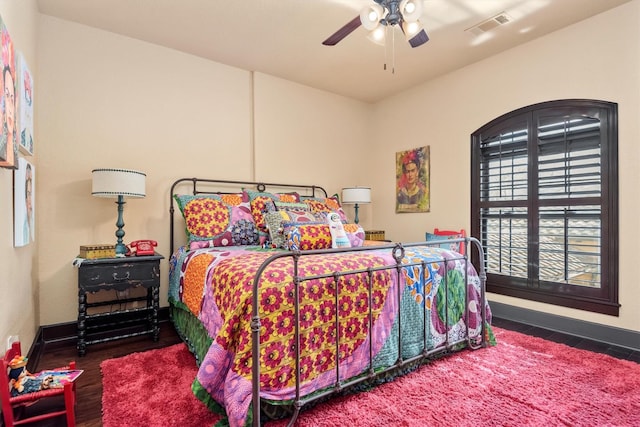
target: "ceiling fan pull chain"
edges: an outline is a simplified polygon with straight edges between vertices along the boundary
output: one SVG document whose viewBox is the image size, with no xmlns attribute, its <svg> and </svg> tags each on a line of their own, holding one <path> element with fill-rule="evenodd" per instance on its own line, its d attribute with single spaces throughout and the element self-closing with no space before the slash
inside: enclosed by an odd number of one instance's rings
<svg viewBox="0 0 640 427">
<path fill-rule="evenodd" d="M 384 55 L 385 55 L 384 59 L 384 63 L 383 70 L 385 71 L 387 70 L 388 56 L 388 33 L 387 35 L 388 26 L 385 26 L 383 30 L 384 30 L 385 34 L 384 35 Z"/>
<path fill-rule="evenodd" d="M 395 32 L 393 26 L 391 27 L 392 37 L 392 74 L 395 74 Z"/>
</svg>

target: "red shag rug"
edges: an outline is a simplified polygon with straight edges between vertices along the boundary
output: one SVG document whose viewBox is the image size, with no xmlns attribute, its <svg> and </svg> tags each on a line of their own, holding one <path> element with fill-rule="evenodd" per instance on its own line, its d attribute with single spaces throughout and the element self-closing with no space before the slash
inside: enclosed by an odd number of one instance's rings
<svg viewBox="0 0 640 427">
<path fill-rule="evenodd" d="M 406 376 L 363 393 L 334 398 L 300 414 L 297 424 L 301 426 L 333 426 L 342 425 L 373 426 L 640 426 L 640 364 L 578 349 L 494 327 L 498 345 L 476 351 L 464 351 L 433 362 Z M 191 383 L 196 373 L 195 361 L 183 344 L 105 361 L 101 365 L 103 377 L 103 427 L 142 426 L 210 426 L 221 420 L 220 416 L 211 413 L 191 394 Z M 285 426 L 286 421 L 266 423 L 268 427 Z"/>
</svg>

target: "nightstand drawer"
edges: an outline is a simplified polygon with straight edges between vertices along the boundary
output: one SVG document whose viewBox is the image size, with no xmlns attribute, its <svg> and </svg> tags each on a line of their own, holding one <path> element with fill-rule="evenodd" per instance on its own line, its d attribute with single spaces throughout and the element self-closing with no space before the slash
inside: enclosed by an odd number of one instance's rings
<svg viewBox="0 0 640 427">
<path fill-rule="evenodd" d="M 121 287 L 128 288 L 134 286 L 153 286 L 159 279 L 159 267 L 158 262 L 138 262 L 134 263 L 124 262 L 114 264 L 100 264 L 84 266 L 79 269 L 79 283 L 82 288 L 88 291 L 104 289 L 110 287 L 116 289 Z"/>
</svg>

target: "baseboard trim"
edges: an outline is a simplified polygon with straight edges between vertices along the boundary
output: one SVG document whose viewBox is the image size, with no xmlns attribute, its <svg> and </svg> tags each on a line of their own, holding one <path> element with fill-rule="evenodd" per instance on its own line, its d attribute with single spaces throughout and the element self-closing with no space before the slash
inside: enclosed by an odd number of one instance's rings
<svg viewBox="0 0 640 427">
<path fill-rule="evenodd" d="M 77 338 L 77 322 L 68 322 L 51 325 L 46 325 L 40 326 L 33 343 L 28 353 L 28 369 L 33 370 L 35 366 L 38 366 L 40 356 L 44 351 L 45 348 L 49 349 L 57 347 L 70 346 L 75 346 Z M 158 312 L 158 318 L 159 324 L 170 321 L 169 307 L 161 307 Z"/>
<path fill-rule="evenodd" d="M 493 316 L 500 318 L 576 336 L 626 348 L 640 352 L 640 332 L 575 319 L 518 307 L 493 301 L 489 302 Z"/>
</svg>

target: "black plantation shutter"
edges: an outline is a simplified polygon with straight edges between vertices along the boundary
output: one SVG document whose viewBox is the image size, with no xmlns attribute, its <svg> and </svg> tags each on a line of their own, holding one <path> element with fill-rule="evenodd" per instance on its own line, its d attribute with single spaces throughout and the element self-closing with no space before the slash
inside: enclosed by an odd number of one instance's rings
<svg viewBox="0 0 640 427">
<path fill-rule="evenodd" d="M 487 270 L 498 273 L 527 279 L 527 215 L 526 208 L 528 189 L 527 167 L 529 162 L 528 147 L 528 127 L 526 121 L 517 120 L 505 127 L 490 132 L 481 142 L 480 184 L 480 200 L 484 207 L 481 212 L 482 230 L 482 237 L 487 255 Z"/>
<path fill-rule="evenodd" d="M 619 305 L 617 301 L 617 104 L 587 100 L 565 100 L 538 104 L 511 112 L 487 124 L 472 135 L 472 234 L 479 237 L 485 248 L 488 291 L 609 314 L 617 314 Z"/>
<path fill-rule="evenodd" d="M 559 119 L 555 113 L 538 119 L 537 139 L 538 159 L 539 236 L 538 278 L 542 281 L 547 281 L 599 288 L 601 279 L 599 263 L 601 252 L 601 185 L 602 181 L 601 162 L 601 124 L 598 117 L 580 116 L 574 115 Z"/>
</svg>

